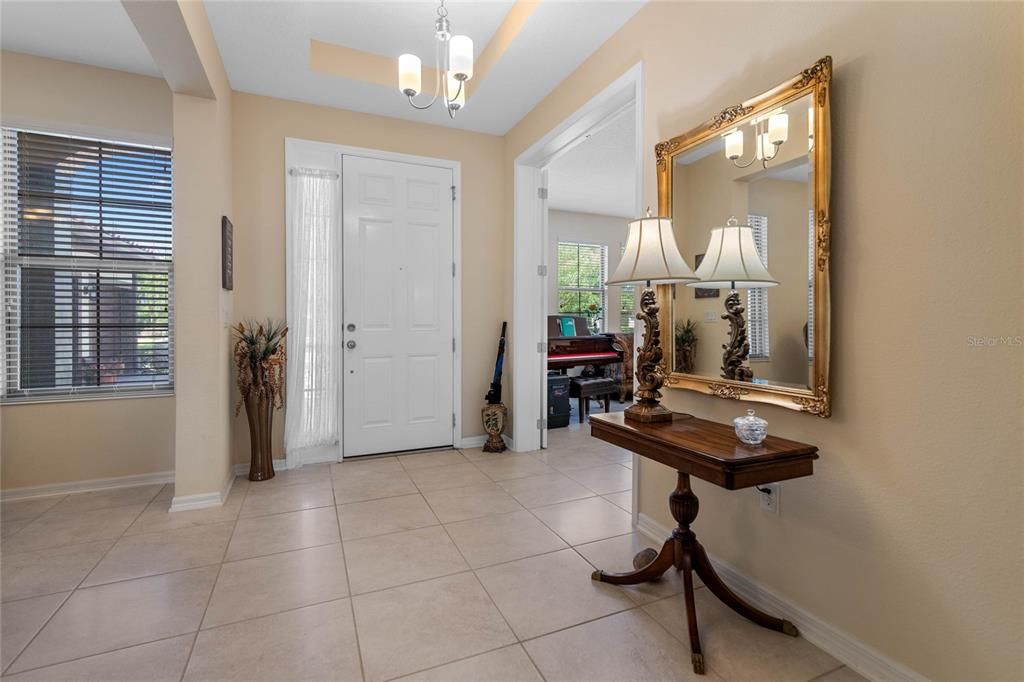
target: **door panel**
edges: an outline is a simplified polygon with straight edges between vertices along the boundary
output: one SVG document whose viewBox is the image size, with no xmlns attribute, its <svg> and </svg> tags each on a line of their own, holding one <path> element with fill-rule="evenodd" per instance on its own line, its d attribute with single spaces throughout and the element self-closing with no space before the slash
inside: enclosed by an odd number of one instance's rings
<svg viewBox="0 0 1024 682">
<path fill-rule="evenodd" d="M 344 359 L 344 456 L 350 456 L 453 445 L 453 249 L 452 170 L 349 156 L 343 157 L 344 295 L 345 354 Z"/>
</svg>

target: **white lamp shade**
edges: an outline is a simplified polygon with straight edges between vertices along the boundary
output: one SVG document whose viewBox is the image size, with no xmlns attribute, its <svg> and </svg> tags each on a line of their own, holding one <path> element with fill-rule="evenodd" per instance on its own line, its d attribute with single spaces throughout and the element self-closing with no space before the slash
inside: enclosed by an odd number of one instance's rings
<svg viewBox="0 0 1024 682">
<path fill-rule="evenodd" d="M 399 89 L 404 94 L 414 96 L 420 92 L 421 88 L 421 61 L 416 55 L 410 54 L 402 54 L 399 58 Z"/>
<path fill-rule="evenodd" d="M 724 139 L 726 151 L 726 157 L 731 160 L 739 159 L 743 154 L 744 136 L 742 131 L 738 129 L 727 134 Z"/>
<path fill-rule="evenodd" d="M 778 113 L 770 117 L 768 123 L 768 140 L 773 144 L 781 144 L 786 142 L 788 138 L 788 122 L 789 116 L 785 113 Z"/>
<path fill-rule="evenodd" d="M 446 75 L 448 91 L 448 96 L 452 98 L 448 103 L 449 107 L 454 110 L 458 110 L 464 107 L 466 96 L 466 86 L 465 81 L 461 82 L 453 77 L 449 72 Z"/>
<path fill-rule="evenodd" d="M 761 288 L 774 286 L 778 283 L 767 270 L 758 255 L 751 226 L 737 224 L 733 217 L 726 227 L 713 228 L 703 261 L 696 271 L 699 281 L 687 283 L 687 286 L 712 289 Z"/>
<path fill-rule="evenodd" d="M 676 244 L 670 218 L 648 216 L 630 222 L 625 249 L 618 266 L 607 283 L 611 285 L 638 283 L 667 283 L 691 281 L 698 279 L 682 257 Z"/>
<path fill-rule="evenodd" d="M 468 36 L 462 35 L 454 35 L 449 41 L 449 70 L 458 80 L 467 80 L 472 78 L 473 74 L 473 42 Z"/>
</svg>

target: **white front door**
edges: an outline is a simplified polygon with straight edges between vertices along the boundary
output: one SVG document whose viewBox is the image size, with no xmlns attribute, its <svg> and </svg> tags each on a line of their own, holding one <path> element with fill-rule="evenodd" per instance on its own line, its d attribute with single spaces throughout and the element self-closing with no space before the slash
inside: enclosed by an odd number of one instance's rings
<svg viewBox="0 0 1024 682">
<path fill-rule="evenodd" d="M 453 316 L 453 171 L 449 169 L 344 155 L 343 160 L 343 236 L 344 414 L 343 447 L 344 457 L 452 445 L 454 439 L 453 410 L 454 321 Z"/>
</svg>

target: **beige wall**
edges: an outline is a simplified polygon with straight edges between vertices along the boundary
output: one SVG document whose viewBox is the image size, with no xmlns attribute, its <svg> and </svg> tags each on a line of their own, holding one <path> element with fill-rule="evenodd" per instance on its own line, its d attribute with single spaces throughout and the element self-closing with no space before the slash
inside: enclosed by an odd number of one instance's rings
<svg viewBox="0 0 1024 682">
<path fill-rule="evenodd" d="M 138 399 L 120 399 L 23 405 L 0 406 L 0 478 L 5 489 L 174 470 L 174 397 Z M 171 94 L 163 80 L 159 79 L 8 52 L 0 52 L 0 115 L 4 125 L 22 126 L 40 130 L 144 142 L 169 144 L 172 136 Z"/>
<path fill-rule="evenodd" d="M 1022 334 L 1022 173 L 1023 5 L 1019 4 L 686 4 L 650 3 L 507 135 L 506 168 L 527 147 L 641 59 L 645 77 L 645 202 L 656 203 L 653 144 L 692 127 L 725 107 L 771 87 L 827 53 L 835 58 L 833 97 L 833 416 L 829 421 L 782 409 L 759 407 L 772 433 L 817 444 L 822 452 L 813 477 L 784 483 L 779 518 L 759 511 L 754 492 L 728 492 L 697 482 L 702 508 L 695 528 L 710 551 L 771 590 L 918 673 L 937 679 L 1022 679 L 1024 588 L 1022 581 L 1022 436 L 1024 352 L 1017 346 L 971 347 L 967 337 Z M 665 500 L 674 478 L 661 464 L 642 464 L 640 511 L 667 525 L 670 521 Z M 740 413 L 744 405 L 670 389 L 665 400 L 669 407 L 724 422 Z M 511 184 L 506 185 L 506 259 L 511 259 Z"/>
<path fill-rule="evenodd" d="M 490 381 L 502 316 L 502 302 L 506 284 L 501 250 L 503 219 L 499 203 L 506 178 L 502 171 L 503 142 L 501 137 L 447 129 L 423 124 L 236 92 L 233 105 L 234 171 L 235 319 L 285 318 L 285 212 L 284 139 L 291 137 L 461 161 L 462 195 L 462 294 L 463 436 L 482 434 L 479 408 Z M 235 462 L 249 461 L 249 438 L 244 414 L 234 419 Z M 282 457 L 283 417 L 279 411 L 274 424 L 275 457 Z"/>
<path fill-rule="evenodd" d="M 201 2 L 179 2 L 185 22 L 216 98 L 210 99 L 175 93 L 173 97 L 174 125 L 174 196 L 176 407 L 175 505 L 188 496 L 225 492 L 232 476 L 230 324 L 233 320 L 233 293 L 221 289 L 221 217 L 232 213 L 232 92 Z"/>
</svg>

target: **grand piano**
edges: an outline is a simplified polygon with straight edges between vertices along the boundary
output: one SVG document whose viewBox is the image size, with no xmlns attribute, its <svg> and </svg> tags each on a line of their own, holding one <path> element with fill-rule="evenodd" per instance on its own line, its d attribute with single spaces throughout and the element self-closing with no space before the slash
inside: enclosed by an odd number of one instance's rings
<svg viewBox="0 0 1024 682">
<path fill-rule="evenodd" d="M 597 366 L 622 363 L 625 350 L 612 334 L 591 335 L 585 317 L 565 315 L 549 315 L 548 320 L 548 355 L 547 366 L 549 370 L 562 370 L 579 366 Z M 575 335 L 570 336 L 563 333 L 563 323 L 571 319 Z"/>
</svg>

